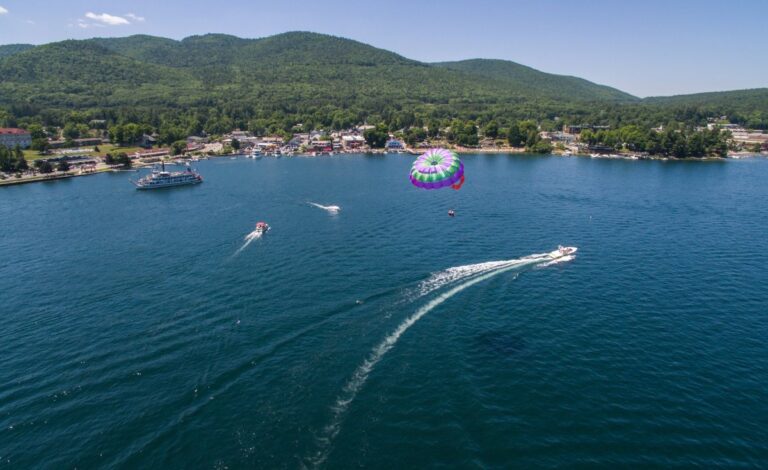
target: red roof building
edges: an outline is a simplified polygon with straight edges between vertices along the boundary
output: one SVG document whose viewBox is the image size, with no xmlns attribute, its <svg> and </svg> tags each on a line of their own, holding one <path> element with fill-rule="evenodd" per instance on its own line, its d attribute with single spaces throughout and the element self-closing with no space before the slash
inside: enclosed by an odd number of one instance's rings
<svg viewBox="0 0 768 470">
<path fill-rule="evenodd" d="M 0 128 L 0 145 L 11 148 L 15 148 L 17 145 L 22 148 L 27 148 L 31 146 L 31 135 L 26 129 L 12 128 Z"/>
</svg>

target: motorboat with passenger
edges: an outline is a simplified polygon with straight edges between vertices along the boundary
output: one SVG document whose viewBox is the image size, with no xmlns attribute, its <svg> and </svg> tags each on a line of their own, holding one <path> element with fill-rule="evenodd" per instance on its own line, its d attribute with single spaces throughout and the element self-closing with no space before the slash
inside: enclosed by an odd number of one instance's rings
<svg viewBox="0 0 768 470">
<path fill-rule="evenodd" d="M 565 247 L 561 245 L 555 250 L 547 254 L 548 258 L 555 259 L 561 258 L 567 256 L 573 255 L 579 249 L 576 247 Z"/>
<path fill-rule="evenodd" d="M 265 233 L 270 230 L 271 227 L 265 222 L 261 221 L 260 221 L 256 224 L 254 232 L 260 235 Z"/>
</svg>

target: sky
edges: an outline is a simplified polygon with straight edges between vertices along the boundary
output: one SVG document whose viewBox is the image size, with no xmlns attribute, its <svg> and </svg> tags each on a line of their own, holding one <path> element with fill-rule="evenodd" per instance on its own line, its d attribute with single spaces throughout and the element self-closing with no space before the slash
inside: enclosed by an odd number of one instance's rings
<svg viewBox="0 0 768 470">
<path fill-rule="evenodd" d="M 376 2 L 329 0 L 0 0 L 0 44 L 25 43 L 40 44 L 59 40 L 149 34 L 177 39 L 207 33 L 225 33 L 248 38 L 258 38 L 289 31 L 312 31 L 350 38 L 426 62 L 457 60 L 480 57 L 510 60 L 551 73 L 577 76 L 643 97 L 762 87 L 768 87 L 768 0 L 647 0 L 598 0 L 577 2 L 565 0 L 380 0 Z"/>
</svg>

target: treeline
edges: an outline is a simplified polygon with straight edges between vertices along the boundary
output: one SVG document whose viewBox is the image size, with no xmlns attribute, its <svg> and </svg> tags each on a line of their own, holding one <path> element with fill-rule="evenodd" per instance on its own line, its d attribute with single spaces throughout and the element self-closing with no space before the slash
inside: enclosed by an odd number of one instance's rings
<svg viewBox="0 0 768 470">
<path fill-rule="evenodd" d="M 605 130 L 593 131 L 588 129 L 583 131 L 580 136 L 581 141 L 591 145 L 603 145 L 619 150 L 625 149 L 638 152 L 646 152 L 653 155 L 671 156 L 678 158 L 716 156 L 724 157 L 727 155 L 729 134 L 718 129 L 706 130 L 697 130 L 685 127 L 671 126 L 659 132 L 652 129 L 644 129 L 638 126 L 631 125 L 612 130 Z"/>
</svg>

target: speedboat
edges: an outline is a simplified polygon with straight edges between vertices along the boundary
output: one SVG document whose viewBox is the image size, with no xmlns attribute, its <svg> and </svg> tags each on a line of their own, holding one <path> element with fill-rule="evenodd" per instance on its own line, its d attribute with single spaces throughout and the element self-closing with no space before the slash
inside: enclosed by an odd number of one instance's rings
<svg viewBox="0 0 768 470">
<path fill-rule="evenodd" d="M 557 250 L 550 252 L 547 256 L 552 259 L 556 259 L 574 254 L 578 249 L 577 247 L 566 247 L 559 245 Z"/>
<path fill-rule="evenodd" d="M 450 217 L 454 217 L 455 215 L 455 211 L 452 209 L 451 208 L 448 212 L 448 214 Z"/>
<path fill-rule="evenodd" d="M 256 223 L 255 230 L 254 232 L 258 234 L 262 234 L 270 230 L 270 227 L 266 222 L 260 221 Z"/>
</svg>

